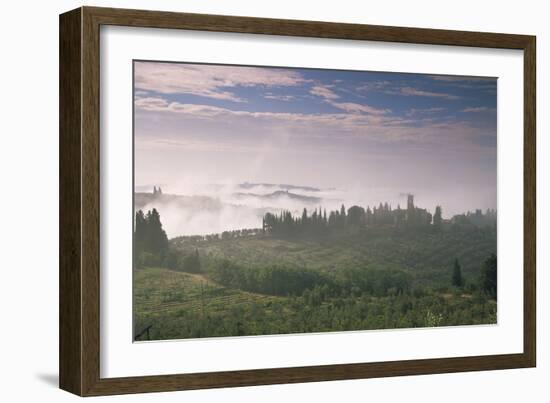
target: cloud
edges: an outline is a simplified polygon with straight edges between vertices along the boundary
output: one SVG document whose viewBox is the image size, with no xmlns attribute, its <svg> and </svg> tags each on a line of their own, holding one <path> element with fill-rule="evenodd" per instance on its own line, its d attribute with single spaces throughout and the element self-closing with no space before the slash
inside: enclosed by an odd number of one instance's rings
<svg viewBox="0 0 550 403">
<path fill-rule="evenodd" d="M 239 142 L 246 144 L 264 141 L 272 142 L 275 137 L 291 138 L 295 141 L 304 141 L 308 144 L 315 139 L 324 139 L 331 144 L 335 135 L 363 141 L 374 141 L 378 143 L 406 142 L 412 144 L 463 144 L 476 144 L 478 137 L 486 135 L 479 128 L 475 128 L 467 121 L 437 122 L 421 119 L 412 119 L 391 115 L 389 110 L 380 110 L 364 105 L 348 103 L 340 103 L 342 112 L 334 113 L 262 112 L 234 110 L 217 106 L 171 102 L 159 98 L 150 97 L 135 100 L 136 118 L 141 122 L 161 122 L 152 124 L 148 131 L 152 137 L 161 140 L 157 136 L 158 131 L 173 133 L 174 138 L 179 138 L 182 128 L 193 135 L 194 141 L 207 142 L 204 147 L 230 142 L 229 147 L 236 147 Z M 183 146 L 195 148 L 195 146 L 186 142 Z M 208 140 L 212 134 L 216 140 Z M 289 147 L 285 142 L 282 147 Z M 223 133 L 232 134 L 228 137 Z"/>
<path fill-rule="evenodd" d="M 293 133 L 299 131 L 304 135 L 316 137 L 326 135 L 329 131 L 362 136 L 371 134 L 377 136 L 382 133 L 378 130 L 384 128 L 385 141 L 400 135 L 399 126 L 408 123 L 399 117 L 385 116 L 389 110 L 381 110 L 364 105 L 348 103 L 342 103 L 339 107 L 347 113 L 307 113 L 285 112 L 255 112 L 243 110 L 234 110 L 216 106 L 173 102 L 169 102 L 161 98 L 148 97 L 135 100 L 136 113 L 139 118 L 142 113 L 162 113 L 165 117 L 159 117 L 158 121 L 163 121 L 169 116 L 176 119 L 175 125 L 181 125 L 184 120 L 187 126 L 194 120 L 207 120 L 213 124 L 218 124 L 222 121 L 224 126 L 238 127 L 243 124 L 248 132 L 256 130 L 264 134 L 267 129 L 282 133 L 289 131 Z M 391 132 L 390 128 L 395 128 L 395 133 Z"/>
<path fill-rule="evenodd" d="M 370 81 L 365 83 L 355 88 L 359 91 L 363 91 L 380 90 L 389 86 L 391 83 L 388 81 L 382 80 L 384 81 Z"/>
<path fill-rule="evenodd" d="M 426 108 L 422 109 L 412 108 L 407 111 L 406 115 L 410 117 L 419 114 L 431 114 L 444 111 L 447 108 L 439 107 L 432 107 L 430 108 Z"/>
<path fill-rule="evenodd" d="M 455 100 L 460 99 L 460 97 L 452 94 L 435 92 L 425 91 L 421 90 L 411 87 L 402 87 L 398 93 L 398 94 L 408 96 L 436 97 L 451 100 Z"/>
<path fill-rule="evenodd" d="M 148 97 L 146 98 L 140 98 L 135 101 L 135 107 L 141 110 L 153 112 L 168 112 L 188 114 L 198 117 L 215 117 L 232 112 L 230 110 L 223 108 L 208 105 L 192 104 L 185 104 L 177 102 L 169 102 L 162 98 Z"/>
<path fill-rule="evenodd" d="M 135 100 L 135 107 L 139 110 L 151 112 L 163 112 L 189 116 L 193 118 L 208 119 L 225 118 L 227 123 L 230 118 L 239 119 L 265 119 L 274 120 L 281 123 L 306 125 L 308 124 L 331 125 L 343 130 L 351 130 L 363 125 L 373 125 L 394 124 L 403 120 L 398 117 L 381 116 L 392 112 L 387 109 L 379 109 L 364 105 L 352 103 L 328 103 L 348 113 L 305 113 L 283 112 L 255 112 L 240 110 L 234 110 L 210 105 L 190 104 L 175 102 L 169 102 L 161 98 L 148 97 Z"/>
<path fill-rule="evenodd" d="M 313 86 L 310 91 L 310 94 L 318 96 L 323 98 L 326 100 L 332 100 L 340 98 L 340 96 L 335 93 L 331 90 L 328 88 L 331 86 L 326 86 L 316 85 L 318 86 Z"/>
<path fill-rule="evenodd" d="M 291 101 L 296 100 L 297 97 L 292 95 L 275 95 L 271 93 L 268 93 L 264 95 L 264 98 L 269 99 L 283 101 L 287 102 Z"/>
<path fill-rule="evenodd" d="M 239 87 L 253 87 L 257 86 L 270 87 L 283 87 L 300 85 L 306 81 L 299 72 L 286 69 L 270 69 L 253 67 L 210 65 L 202 65 L 179 63 L 136 62 L 134 67 L 135 77 L 135 89 L 141 91 L 150 91 L 163 94 L 189 94 L 208 98 L 238 102 L 246 102 L 228 89 Z"/>
<path fill-rule="evenodd" d="M 387 114 L 392 111 L 388 109 L 380 109 L 369 106 L 364 104 L 360 104 L 349 102 L 337 103 L 339 102 L 330 102 L 331 105 L 335 107 L 343 110 L 349 113 L 366 113 L 376 115 L 382 115 Z"/>
<path fill-rule="evenodd" d="M 332 85 L 326 86 L 317 85 L 311 88 L 310 94 L 318 96 L 324 99 L 324 101 L 336 108 L 344 111 L 350 113 L 354 114 L 365 113 L 375 115 L 380 115 L 387 114 L 392 111 L 388 109 L 381 109 L 370 106 L 365 104 L 361 104 L 350 102 L 336 102 L 335 100 L 341 97 L 331 90 Z"/>
<path fill-rule="evenodd" d="M 462 110 L 461 111 L 461 112 L 466 113 L 475 113 L 490 112 L 494 112 L 495 110 L 495 108 L 483 107 L 468 107 Z"/>
<path fill-rule="evenodd" d="M 164 112 L 188 115 L 195 118 L 216 118 L 225 117 L 244 118 L 267 119 L 274 119 L 283 122 L 305 123 L 312 122 L 341 125 L 351 121 L 359 121 L 360 117 L 354 114 L 346 114 L 342 113 L 332 114 L 315 114 L 284 112 L 255 112 L 240 110 L 233 110 L 225 108 L 207 105 L 179 103 L 180 102 L 169 102 L 161 98 L 148 97 L 137 99 L 134 104 L 138 110 L 153 112 Z M 369 121 L 365 115 L 365 122 Z"/>
</svg>

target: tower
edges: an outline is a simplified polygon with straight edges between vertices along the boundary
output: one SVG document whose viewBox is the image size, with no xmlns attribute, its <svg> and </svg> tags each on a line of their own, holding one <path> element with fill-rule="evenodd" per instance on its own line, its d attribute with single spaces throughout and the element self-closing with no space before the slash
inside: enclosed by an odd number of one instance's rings
<svg viewBox="0 0 550 403">
<path fill-rule="evenodd" d="M 417 222 L 416 217 L 417 216 L 414 204 L 414 195 L 412 194 L 408 194 L 407 197 L 407 203 L 406 220 L 409 225 L 411 225 Z"/>
<path fill-rule="evenodd" d="M 410 210 L 414 210 L 414 195 L 412 194 L 408 194 L 407 197 L 407 209 Z"/>
</svg>

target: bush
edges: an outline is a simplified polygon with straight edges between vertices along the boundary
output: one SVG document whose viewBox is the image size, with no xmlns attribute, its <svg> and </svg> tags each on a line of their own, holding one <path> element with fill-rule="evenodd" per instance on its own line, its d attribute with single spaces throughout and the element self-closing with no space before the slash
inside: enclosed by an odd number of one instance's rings
<svg viewBox="0 0 550 403">
<path fill-rule="evenodd" d="M 209 275 L 216 281 L 228 287 L 242 289 L 242 290 L 280 296 L 301 295 L 307 290 L 311 290 L 317 285 L 321 286 L 327 284 L 330 288 L 331 284 L 330 279 L 320 273 L 310 270 L 294 268 L 290 268 L 280 265 L 276 265 L 252 267 L 245 267 L 225 259 L 214 261 L 208 268 Z"/>
<path fill-rule="evenodd" d="M 160 266 L 162 262 L 162 259 L 157 255 L 150 252 L 139 252 L 136 257 L 135 264 L 137 268 L 149 267 Z"/>
<path fill-rule="evenodd" d="M 190 273 L 201 273 L 201 264 L 198 252 L 196 249 L 195 252 L 178 257 L 178 269 Z"/>
<path fill-rule="evenodd" d="M 183 253 L 174 249 L 170 249 L 165 255 L 162 261 L 164 266 L 165 267 L 173 270 L 186 272 L 191 273 L 201 273 L 201 264 L 198 252 L 198 250 L 188 253 Z"/>
</svg>

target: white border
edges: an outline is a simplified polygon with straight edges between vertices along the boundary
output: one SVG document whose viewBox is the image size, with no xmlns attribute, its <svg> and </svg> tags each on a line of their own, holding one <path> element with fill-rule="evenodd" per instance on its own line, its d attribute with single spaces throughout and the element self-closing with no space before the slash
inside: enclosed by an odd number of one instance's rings
<svg viewBox="0 0 550 403">
<path fill-rule="evenodd" d="M 226 34 L 173 30 L 102 26 L 100 35 L 101 63 L 101 165 L 100 348 L 100 377 L 117 377 L 345 363 L 515 353 L 523 352 L 523 55 L 521 51 L 298 38 L 241 34 Z M 132 59 L 306 67 L 488 76 L 498 77 L 498 244 L 499 274 L 498 325 L 423 329 L 372 331 L 171 341 L 167 342 L 132 343 L 132 281 L 131 255 L 132 197 Z"/>
</svg>

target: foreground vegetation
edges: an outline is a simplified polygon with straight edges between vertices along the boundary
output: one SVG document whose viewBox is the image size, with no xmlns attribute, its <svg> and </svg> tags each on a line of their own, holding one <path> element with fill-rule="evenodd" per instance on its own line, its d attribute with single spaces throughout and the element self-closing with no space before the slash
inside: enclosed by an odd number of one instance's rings
<svg viewBox="0 0 550 403">
<path fill-rule="evenodd" d="M 330 296 L 320 286 L 296 296 L 282 297 L 248 292 L 219 285 L 200 275 L 182 273 L 160 268 L 147 268 L 136 271 L 135 288 L 135 302 L 136 330 L 151 325 L 151 339 L 166 339 L 294 333 L 442 326 L 496 323 L 496 302 L 479 293 L 469 294 L 456 290 L 445 293 L 431 290 L 381 296 L 375 296 L 364 293 Z"/>
<path fill-rule="evenodd" d="M 150 339 L 166 339 L 400 328 L 463 325 L 496 323 L 496 231 L 494 227 L 452 226 L 445 228 L 403 228 L 387 225 L 365 227 L 341 228 L 319 236 L 309 234 L 282 237 L 257 231 L 248 231 L 236 236 L 214 237 L 181 237 L 168 241 L 162 234 L 158 212 L 138 216 L 141 226 L 154 225 L 148 236 L 144 231 L 140 234 L 134 281 L 135 332 L 150 326 Z"/>
</svg>

